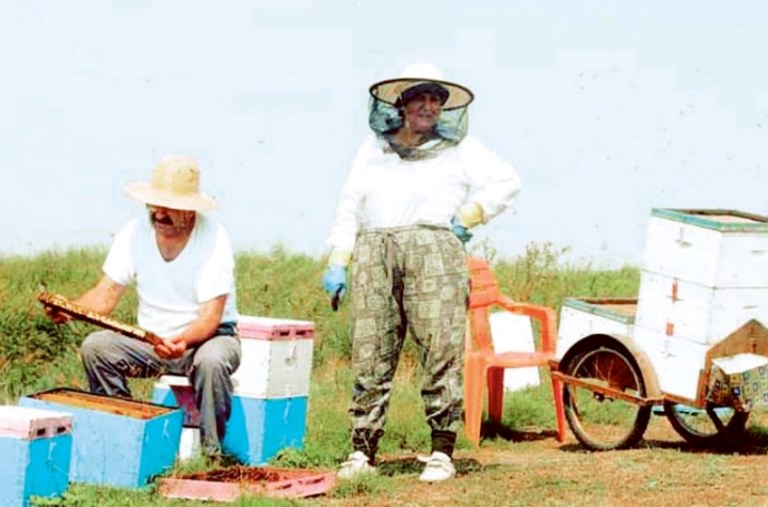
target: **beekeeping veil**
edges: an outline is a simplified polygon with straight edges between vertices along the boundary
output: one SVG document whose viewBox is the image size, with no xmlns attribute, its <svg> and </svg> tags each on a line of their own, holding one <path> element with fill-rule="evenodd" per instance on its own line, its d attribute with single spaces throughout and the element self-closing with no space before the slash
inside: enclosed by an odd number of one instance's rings
<svg viewBox="0 0 768 507">
<path fill-rule="evenodd" d="M 464 86 L 443 80 L 441 72 L 433 64 L 414 64 L 406 67 L 398 78 L 381 81 L 372 85 L 369 90 L 371 95 L 369 119 L 369 125 L 376 134 L 389 142 L 389 146 L 403 158 L 410 159 L 419 159 L 435 156 L 440 150 L 457 145 L 467 135 L 468 121 L 468 106 L 474 98 L 472 92 Z M 406 147 L 394 145 L 391 141 L 394 136 L 403 125 L 402 106 L 411 97 L 423 92 L 429 92 L 439 96 L 443 103 L 442 110 L 434 129 L 434 139 L 417 147 Z"/>
</svg>

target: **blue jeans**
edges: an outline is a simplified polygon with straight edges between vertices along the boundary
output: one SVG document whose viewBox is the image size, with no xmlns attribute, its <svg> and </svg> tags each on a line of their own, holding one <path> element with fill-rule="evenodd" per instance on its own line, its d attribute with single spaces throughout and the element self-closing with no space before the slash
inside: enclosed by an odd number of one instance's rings
<svg viewBox="0 0 768 507">
<path fill-rule="evenodd" d="M 233 388 L 230 376 L 240 364 L 240 342 L 237 336 L 217 335 L 197 346 L 189 349 L 180 357 L 175 359 L 161 359 L 150 344 L 110 331 L 98 331 L 89 335 L 81 346 L 81 356 L 92 393 L 114 396 L 131 397 L 131 392 L 126 383 L 126 377 L 142 378 L 155 377 L 162 374 L 186 375 L 195 390 L 197 406 L 200 412 L 200 428 L 203 451 L 209 455 L 220 454 L 226 423 L 230 415 Z"/>
</svg>

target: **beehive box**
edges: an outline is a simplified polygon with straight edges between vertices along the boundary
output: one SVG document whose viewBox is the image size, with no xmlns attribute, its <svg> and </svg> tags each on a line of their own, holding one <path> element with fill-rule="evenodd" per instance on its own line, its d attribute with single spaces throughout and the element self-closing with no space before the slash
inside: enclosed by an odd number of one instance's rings
<svg viewBox="0 0 768 507">
<path fill-rule="evenodd" d="M 710 346 L 688 341 L 671 338 L 664 333 L 653 331 L 643 327 L 635 326 L 634 333 L 634 343 L 646 353 L 651 361 L 660 389 L 665 393 L 689 400 L 697 400 L 700 382 L 706 363 L 706 356 Z"/>
<path fill-rule="evenodd" d="M 733 210 L 681 209 L 653 209 L 646 234 L 643 258 L 643 267 L 646 271 L 709 287 L 733 288 L 768 287 L 768 217 Z"/>
<path fill-rule="evenodd" d="M 73 446 L 70 467 L 70 481 L 130 488 L 143 486 L 152 477 L 165 471 L 174 464 L 178 449 L 183 417 L 182 410 L 144 402 L 98 395 L 70 389 L 57 389 L 20 398 L 19 405 L 28 407 L 61 411 L 73 414 Z"/>
<path fill-rule="evenodd" d="M 259 398 L 237 394 L 233 398 L 232 412 L 228 421 L 225 437 L 222 445 L 225 451 L 235 456 L 241 463 L 249 465 L 264 465 L 280 451 L 286 448 L 299 448 L 303 446 L 306 424 L 307 396 L 280 398 Z"/>
<path fill-rule="evenodd" d="M 710 287 L 668 276 L 660 275 L 642 270 L 638 310 L 636 325 L 679 339 L 691 341 L 702 344 L 713 344 L 718 342 L 748 321 L 752 319 L 768 323 L 768 287 L 756 288 L 726 288 Z"/>
<path fill-rule="evenodd" d="M 232 377 L 239 393 L 258 398 L 270 398 L 304 396 L 308 395 L 312 363 L 314 322 L 251 316 L 241 316 L 238 321 L 238 329 L 241 340 L 242 353 L 240 366 Z"/>
<path fill-rule="evenodd" d="M 241 463 L 249 465 L 264 465 L 281 450 L 288 447 L 302 448 L 306 426 L 307 396 L 272 398 L 262 398 L 240 393 L 236 387 L 232 401 L 232 411 L 226 426 L 225 437 L 222 445 L 226 452 L 236 457 Z M 176 394 L 185 379 L 180 377 L 176 380 L 170 379 L 161 380 L 155 384 L 152 399 L 155 403 L 174 407 L 178 405 Z M 169 385 L 175 383 L 177 388 L 173 391 Z M 192 393 L 192 388 L 187 382 L 187 389 Z M 180 459 L 186 458 L 187 454 L 185 449 L 185 455 L 180 455 Z"/>
<path fill-rule="evenodd" d="M 637 300 L 625 298 L 569 298 L 564 300 L 561 308 L 556 351 L 557 358 L 561 359 L 570 347 L 584 337 L 597 334 L 632 336 L 634 324 Z"/>
<path fill-rule="evenodd" d="M 768 217 L 730 210 L 687 210 L 653 209 L 647 231 L 636 321 L 636 325 L 678 339 L 704 344 L 715 344 L 749 320 L 768 321 Z"/>
<path fill-rule="evenodd" d="M 69 482 L 69 470 L 72 445 L 72 417 L 68 414 L 14 406 L 0 406 L 0 466 L 3 470 L 0 474 L 0 505 L 7 507 L 27 507 L 32 496 L 49 498 L 59 496 L 65 492 Z"/>
</svg>

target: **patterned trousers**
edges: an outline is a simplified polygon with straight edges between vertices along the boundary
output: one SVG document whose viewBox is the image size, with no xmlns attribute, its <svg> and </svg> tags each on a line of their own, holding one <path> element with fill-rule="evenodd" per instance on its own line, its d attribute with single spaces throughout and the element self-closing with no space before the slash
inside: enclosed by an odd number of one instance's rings
<svg viewBox="0 0 768 507">
<path fill-rule="evenodd" d="M 353 446 L 371 457 L 375 455 L 385 422 L 391 392 L 392 382 L 407 330 L 413 338 L 424 375 L 421 394 L 425 407 L 426 420 L 434 432 L 456 432 L 461 418 L 463 395 L 463 361 L 468 279 L 464 246 L 450 230 L 425 226 L 367 231 L 358 235 L 351 268 L 350 293 L 354 318 L 352 350 L 352 365 L 354 376 L 354 389 L 349 411 L 352 421 Z"/>
<path fill-rule="evenodd" d="M 189 349 L 178 359 L 161 359 L 150 344 L 109 331 L 98 331 L 89 335 L 81 346 L 81 355 L 92 393 L 114 396 L 130 397 L 131 393 L 126 383 L 126 377 L 148 378 L 167 373 L 187 376 L 195 389 L 197 406 L 201 415 L 200 423 L 201 441 L 204 452 L 209 455 L 221 454 L 221 441 L 224 435 L 226 423 L 230 415 L 233 388 L 230 376 L 240 364 L 240 343 L 238 337 L 222 335 L 212 337 L 198 346 Z"/>
</svg>

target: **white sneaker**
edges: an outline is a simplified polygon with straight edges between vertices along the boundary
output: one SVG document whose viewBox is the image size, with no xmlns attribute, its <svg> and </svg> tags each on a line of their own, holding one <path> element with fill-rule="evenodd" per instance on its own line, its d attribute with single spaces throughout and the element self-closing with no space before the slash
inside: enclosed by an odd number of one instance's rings
<svg viewBox="0 0 768 507">
<path fill-rule="evenodd" d="M 369 459 L 362 451 L 355 451 L 348 456 L 348 460 L 342 463 L 337 473 L 337 476 L 342 479 L 351 479 L 362 474 L 376 473 L 376 468 L 370 464 Z"/>
<path fill-rule="evenodd" d="M 437 482 L 446 480 L 455 476 L 456 471 L 451 459 L 446 453 L 435 451 L 429 456 L 418 456 L 418 460 L 426 464 L 424 469 L 419 478 L 420 481 L 429 482 Z"/>
</svg>

